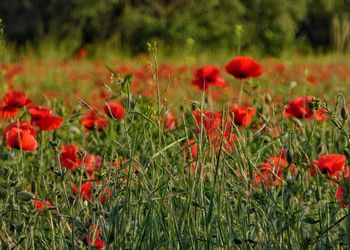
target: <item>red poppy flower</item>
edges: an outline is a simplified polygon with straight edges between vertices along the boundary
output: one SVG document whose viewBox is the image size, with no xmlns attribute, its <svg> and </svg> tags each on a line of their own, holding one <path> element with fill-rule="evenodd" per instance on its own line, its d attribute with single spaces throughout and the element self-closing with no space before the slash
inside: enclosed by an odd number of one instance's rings
<svg viewBox="0 0 350 250">
<path fill-rule="evenodd" d="M 51 109 L 37 106 L 33 106 L 29 108 L 29 111 L 31 115 L 31 120 L 32 124 L 35 124 L 40 129 L 44 131 L 48 131 L 57 129 L 61 127 L 64 121 L 65 120 L 61 117 L 57 116 L 52 116 L 51 113 L 52 113 Z"/>
<path fill-rule="evenodd" d="M 90 177 L 94 172 L 100 169 L 102 162 L 102 158 L 99 156 L 94 155 L 86 154 L 84 158 L 84 165 L 85 169 Z"/>
<path fill-rule="evenodd" d="M 11 118 L 17 115 L 18 113 L 18 109 L 23 107 L 29 104 L 31 102 L 30 101 L 24 93 L 19 91 L 11 91 L 7 93 L 6 93 L 2 100 L 2 101 L 0 105 L 0 118 L 7 119 Z"/>
<path fill-rule="evenodd" d="M 347 175 L 346 162 L 346 158 L 344 155 L 336 154 L 328 154 L 330 155 L 325 155 L 320 157 L 319 159 L 312 162 L 313 166 L 309 170 L 311 175 L 315 178 L 316 172 L 315 166 L 316 167 L 317 167 L 321 173 L 325 174 L 331 178 L 341 179 L 343 175 Z"/>
<path fill-rule="evenodd" d="M 61 117 L 57 116 L 48 116 L 34 122 L 32 122 L 42 130 L 45 131 L 49 131 L 57 129 L 61 127 L 64 121 L 65 120 Z"/>
<path fill-rule="evenodd" d="M 2 106 L 0 106 L 0 118 L 7 119 L 14 117 L 18 114 L 19 109 L 14 107 Z"/>
<path fill-rule="evenodd" d="M 252 78 L 260 76 L 262 73 L 262 68 L 260 64 L 255 60 L 253 58 L 242 56 L 240 56 L 235 58 L 231 61 L 225 66 L 226 72 L 239 79 Z"/>
<path fill-rule="evenodd" d="M 109 102 L 104 106 L 104 110 L 107 115 L 114 119 L 120 120 L 121 119 L 124 117 L 124 108 L 122 104 L 121 103 Z"/>
<path fill-rule="evenodd" d="M 100 236 L 102 232 L 101 230 L 96 229 L 96 225 L 89 227 L 90 232 L 89 234 L 85 234 L 83 241 L 87 246 L 99 249 L 105 248 L 106 247 L 106 243 L 102 240 Z"/>
<path fill-rule="evenodd" d="M 51 116 L 52 112 L 52 110 L 48 108 L 37 106 L 33 106 L 29 107 L 29 112 L 31 116 L 31 121 L 36 121 L 48 116 Z"/>
<path fill-rule="evenodd" d="M 313 113 L 309 108 L 309 102 L 311 102 L 314 97 L 312 96 L 308 96 L 304 97 L 301 97 L 297 98 L 290 102 L 286 105 L 284 113 L 286 117 L 295 117 L 300 119 L 305 118 L 310 119 L 314 118 L 318 121 L 322 121 L 326 119 L 327 118 L 326 113 L 324 109 L 319 110 L 315 110 Z"/>
<path fill-rule="evenodd" d="M 335 197 L 337 201 L 338 201 L 342 208 L 343 208 L 347 207 L 349 203 L 348 202 L 349 198 L 347 193 L 347 189 L 346 187 L 342 185 L 338 185 L 335 193 Z M 344 182 L 348 184 L 348 186 L 350 182 L 350 178 L 349 176 L 345 178 L 344 177 Z"/>
<path fill-rule="evenodd" d="M 191 156 L 191 160 L 196 160 L 198 152 L 198 146 L 194 139 L 192 139 L 182 145 L 182 147 L 184 150 L 185 159 L 186 158 L 190 158 Z"/>
<path fill-rule="evenodd" d="M 282 157 L 277 156 L 279 157 L 272 157 L 268 158 L 267 162 L 264 163 L 259 165 L 260 173 L 255 173 L 255 181 L 254 181 L 256 185 L 260 183 L 261 183 L 268 187 L 275 186 L 279 186 L 281 182 L 281 181 L 284 177 L 283 173 L 283 169 L 287 167 L 288 165 L 287 161 Z"/>
<path fill-rule="evenodd" d="M 224 80 L 220 75 L 220 71 L 217 67 L 210 65 L 212 66 L 205 66 L 198 69 L 194 72 L 194 79 L 192 80 L 192 84 L 197 86 L 200 90 L 206 89 L 211 85 L 217 85 L 215 86 L 225 87 L 226 85 L 225 81 Z"/>
<path fill-rule="evenodd" d="M 229 108 L 229 112 L 234 114 L 234 123 L 239 126 L 242 126 L 246 127 L 250 125 L 252 121 L 252 119 L 256 111 L 254 108 L 246 106 L 240 106 L 237 104 L 231 104 Z"/>
<path fill-rule="evenodd" d="M 168 113 L 164 115 L 163 116 L 163 120 L 165 121 L 164 125 L 165 129 L 169 130 L 173 130 L 176 129 L 176 119 L 175 115 L 171 114 L 172 113 Z"/>
<path fill-rule="evenodd" d="M 63 146 L 62 145 L 60 152 L 59 159 L 61 166 L 71 170 L 75 170 L 77 168 L 81 166 L 81 160 L 78 156 L 78 152 L 79 148 L 76 145 L 72 144 L 68 144 Z"/>
<path fill-rule="evenodd" d="M 194 116 L 197 124 L 197 129 L 199 130 L 201 122 L 202 121 L 203 122 L 203 126 L 206 131 L 208 135 L 214 131 L 216 129 L 220 128 L 221 124 L 221 117 L 222 117 L 221 113 L 216 112 L 206 111 L 201 112 L 200 110 L 196 110 L 192 112 Z M 201 116 L 203 114 L 202 118 L 201 120 Z"/>
<path fill-rule="evenodd" d="M 37 149 L 38 145 L 37 140 L 36 142 L 37 134 L 35 128 L 26 122 L 14 122 L 10 124 L 9 124 L 5 130 L 4 133 L 6 140 L 6 145 L 11 148 L 16 148 L 21 149 L 27 151 L 34 151 Z"/>
<path fill-rule="evenodd" d="M 7 93 L 6 93 L 4 97 L 3 98 L 3 103 L 7 106 L 9 106 L 19 108 L 23 107 L 29 104 L 30 102 L 30 101 L 24 93 L 20 91 L 11 91 Z"/>
<path fill-rule="evenodd" d="M 235 134 L 231 131 L 231 121 L 227 120 L 228 121 L 224 120 L 224 127 L 223 127 L 219 130 L 217 130 L 210 134 L 209 137 L 212 146 L 214 146 L 215 152 L 219 152 L 222 143 L 222 148 L 227 151 L 227 152 L 232 153 L 232 147 L 234 142 L 236 142 L 237 138 Z M 223 132 L 219 131 L 222 130 Z"/>
<path fill-rule="evenodd" d="M 102 131 L 107 127 L 108 123 L 108 121 L 104 118 L 100 116 L 99 116 L 93 111 L 91 111 L 83 117 L 80 121 L 84 126 L 86 129 L 91 130 L 97 129 L 98 131 Z"/>
<path fill-rule="evenodd" d="M 80 193 L 79 191 L 79 187 L 78 185 L 74 185 L 72 188 L 73 195 L 76 196 L 79 194 L 80 198 L 83 199 L 90 201 L 92 201 L 93 200 L 92 195 L 92 183 L 90 182 L 84 182 L 86 183 L 82 183 L 80 189 Z"/>
<path fill-rule="evenodd" d="M 42 201 L 38 200 L 34 200 L 33 203 L 33 204 L 39 212 L 43 212 L 45 209 L 55 206 L 54 202 L 53 202 L 49 200 Z"/>
</svg>

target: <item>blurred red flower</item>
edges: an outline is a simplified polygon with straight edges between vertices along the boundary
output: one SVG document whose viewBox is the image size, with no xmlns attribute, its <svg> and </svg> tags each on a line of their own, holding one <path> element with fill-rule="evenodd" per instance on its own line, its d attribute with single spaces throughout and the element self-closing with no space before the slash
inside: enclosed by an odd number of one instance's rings
<svg viewBox="0 0 350 250">
<path fill-rule="evenodd" d="M 262 68 L 260 64 L 257 61 L 252 58 L 244 56 L 238 56 L 240 57 L 236 57 L 228 63 L 225 67 L 226 72 L 239 79 L 252 78 L 260 76 L 262 73 Z"/>
<path fill-rule="evenodd" d="M 236 125 L 246 127 L 250 125 L 252 121 L 252 119 L 256 111 L 253 107 L 244 106 L 240 106 L 237 104 L 231 104 L 229 108 L 229 112 L 234 114 L 234 122 Z"/>
<path fill-rule="evenodd" d="M 80 119 L 80 121 L 87 130 L 92 130 L 97 129 L 98 131 L 102 131 L 107 127 L 108 123 L 108 121 L 104 118 L 98 115 L 97 115 L 95 111 L 90 111 L 90 112 L 83 116 L 84 117 Z"/>
<path fill-rule="evenodd" d="M 74 57 L 77 59 L 83 59 L 87 56 L 87 52 L 86 49 L 82 48 L 81 48 L 75 53 Z"/>
<path fill-rule="evenodd" d="M 95 171 L 99 170 L 102 164 L 102 158 L 99 156 L 94 155 L 86 154 L 84 158 L 84 165 L 85 169 L 89 176 L 91 176 L 93 175 Z"/>
<path fill-rule="evenodd" d="M 266 163 L 261 164 L 259 165 L 260 173 L 255 173 L 255 181 L 254 181 L 256 185 L 260 183 L 268 187 L 275 186 L 279 186 L 281 182 L 284 178 L 284 176 L 283 172 L 284 168 L 288 167 L 288 163 L 287 162 L 282 155 L 281 156 L 277 156 L 268 158 Z"/>
<path fill-rule="evenodd" d="M 196 110 L 192 112 L 194 116 L 197 124 L 197 128 L 198 132 L 201 126 L 201 122 L 203 123 L 203 127 L 207 133 L 208 135 L 214 131 L 216 129 L 220 128 L 221 124 L 222 117 L 221 113 L 216 112 L 206 111 L 201 112 L 200 110 Z M 202 115 L 202 119 L 201 117 Z"/>
<path fill-rule="evenodd" d="M 348 171 L 346 167 L 346 158 L 344 155 L 338 154 L 330 154 L 328 155 L 320 156 L 318 160 L 311 161 L 313 166 L 309 169 L 310 173 L 314 178 L 316 175 L 317 168 L 318 168 L 320 172 L 326 175 L 331 178 L 342 179 L 343 175 L 347 175 Z"/>
<path fill-rule="evenodd" d="M 36 138 L 37 138 L 37 133 L 34 127 L 28 123 L 23 121 L 21 122 L 14 122 L 8 125 L 4 132 L 4 135 L 6 139 L 6 145 L 11 148 L 16 148 L 21 149 L 27 151 L 34 151 L 37 149 L 38 145 Z"/>
<path fill-rule="evenodd" d="M 224 80 L 220 75 L 220 70 L 216 67 L 211 65 L 209 66 L 205 66 L 198 69 L 194 72 L 194 79 L 192 80 L 192 84 L 196 86 L 201 90 L 205 89 L 206 90 L 210 85 L 214 85 L 222 87 L 223 87 L 227 86 Z"/>
<path fill-rule="evenodd" d="M 101 192 L 98 198 L 98 201 L 103 204 L 107 202 L 112 196 L 112 192 L 111 189 L 110 189 L 107 187 L 105 187 Z"/>
<path fill-rule="evenodd" d="M 33 106 L 29 108 L 29 111 L 31 115 L 31 120 L 32 124 L 36 125 L 40 129 L 44 131 L 48 131 L 57 129 L 61 127 L 64 121 L 65 120 L 61 117 L 57 116 L 52 116 L 51 113 L 52 113 L 51 109 L 37 106 Z"/>
<path fill-rule="evenodd" d="M 347 191 L 346 185 L 349 185 L 350 183 L 350 177 L 348 176 L 346 177 L 345 177 L 343 181 L 344 181 L 344 185 L 339 185 L 338 184 L 337 189 L 335 193 L 335 196 L 341 207 L 344 208 L 348 206 L 349 197 Z"/>
<path fill-rule="evenodd" d="M 81 184 L 80 189 L 78 185 L 74 185 L 72 188 L 73 195 L 75 196 L 79 195 L 80 198 L 83 199 L 90 201 L 94 200 L 93 199 L 92 194 L 92 183 L 90 182 L 86 182 Z"/>
<path fill-rule="evenodd" d="M 164 128 L 168 130 L 172 130 L 176 129 L 176 119 L 175 115 L 171 114 L 172 113 L 168 113 L 163 115 L 164 124 Z"/>
<path fill-rule="evenodd" d="M 42 201 L 38 200 L 34 200 L 33 203 L 33 204 L 39 212 L 43 212 L 45 209 L 55 206 L 54 202 L 53 202 L 49 200 Z"/>
<path fill-rule="evenodd" d="M 78 152 L 79 148 L 76 145 L 72 144 L 68 144 L 63 146 L 62 145 L 60 152 L 59 159 L 61 166 L 71 170 L 75 170 L 77 168 L 81 166 L 81 160 L 78 156 Z"/>
<path fill-rule="evenodd" d="M 284 113 L 286 117 L 293 117 L 301 119 L 303 118 L 312 119 L 314 118 L 318 121 L 322 121 L 326 119 L 327 118 L 326 114 L 325 109 L 315 110 L 314 112 L 310 110 L 309 106 L 309 102 L 311 102 L 314 97 L 312 96 L 308 96 L 304 97 L 299 97 L 290 102 L 285 106 L 285 109 Z"/>
<path fill-rule="evenodd" d="M 7 119 L 11 118 L 17 115 L 19 110 L 19 108 L 21 108 L 29 104 L 31 102 L 30 101 L 24 93 L 19 91 L 10 91 L 5 94 L 0 104 L 0 118 Z"/>
<path fill-rule="evenodd" d="M 122 104 L 121 103 L 109 102 L 106 105 L 105 103 L 104 109 L 105 113 L 110 117 L 118 120 L 123 119 L 124 115 L 124 108 Z"/>
<path fill-rule="evenodd" d="M 96 225 L 89 227 L 90 232 L 89 234 L 85 234 L 83 240 L 85 244 L 86 245 L 94 248 L 101 249 L 106 247 L 106 243 L 103 241 L 102 240 L 100 236 L 102 232 L 101 230 L 97 229 L 96 230 Z"/>
<path fill-rule="evenodd" d="M 189 140 L 185 143 L 182 145 L 182 149 L 184 149 L 184 154 L 185 158 L 189 158 L 193 161 L 195 161 L 197 157 L 198 151 L 198 146 L 194 139 L 190 139 L 192 140 Z"/>
</svg>

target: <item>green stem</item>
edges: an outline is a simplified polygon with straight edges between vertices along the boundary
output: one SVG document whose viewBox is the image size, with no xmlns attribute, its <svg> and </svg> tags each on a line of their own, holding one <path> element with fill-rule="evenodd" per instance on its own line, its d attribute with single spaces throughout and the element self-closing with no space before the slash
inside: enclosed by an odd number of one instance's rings
<svg viewBox="0 0 350 250">
<path fill-rule="evenodd" d="M 238 103 L 240 106 L 242 99 L 243 95 L 244 83 L 242 79 L 240 79 L 240 89 Z"/>
</svg>

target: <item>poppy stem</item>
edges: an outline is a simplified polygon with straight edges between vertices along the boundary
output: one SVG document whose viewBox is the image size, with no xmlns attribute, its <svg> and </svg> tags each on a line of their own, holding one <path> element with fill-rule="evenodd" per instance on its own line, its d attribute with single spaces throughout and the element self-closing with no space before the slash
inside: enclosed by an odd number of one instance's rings
<svg viewBox="0 0 350 250">
<path fill-rule="evenodd" d="M 244 83 L 242 79 L 240 79 L 240 89 L 238 103 L 240 105 L 242 100 L 244 85 Z"/>
</svg>

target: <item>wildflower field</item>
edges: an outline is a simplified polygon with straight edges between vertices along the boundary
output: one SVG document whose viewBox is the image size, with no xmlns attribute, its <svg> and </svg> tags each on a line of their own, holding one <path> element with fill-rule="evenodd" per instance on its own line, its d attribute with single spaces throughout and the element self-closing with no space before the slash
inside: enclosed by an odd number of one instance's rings
<svg viewBox="0 0 350 250">
<path fill-rule="evenodd" d="M 30 56 L 20 57 L 14 62 L 1 62 L 0 99 L 0 247 L 4 249 L 253 249 L 345 249 L 350 247 L 349 193 L 350 189 L 350 137 L 348 119 L 350 61 L 344 57 L 323 59 L 295 56 L 288 60 L 262 58 L 258 59 L 248 55 L 227 55 L 228 60 L 199 62 L 169 62 L 157 59 L 156 47 L 150 47 L 149 55 L 125 62 L 117 61 L 91 60 L 83 48 L 73 56 L 62 60 L 42 60 Z"/>
</svg>

